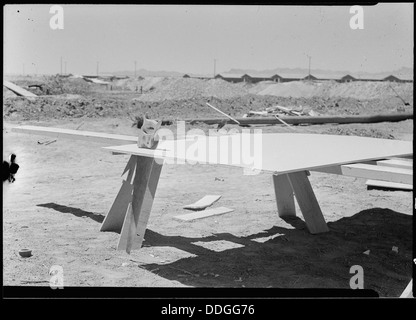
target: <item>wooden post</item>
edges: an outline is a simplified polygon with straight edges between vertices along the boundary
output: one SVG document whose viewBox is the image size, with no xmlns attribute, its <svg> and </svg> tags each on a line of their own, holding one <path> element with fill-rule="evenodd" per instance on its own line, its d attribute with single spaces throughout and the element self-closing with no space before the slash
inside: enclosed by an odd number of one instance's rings
<svg viewBox="0 0 416 320">
<path fill-rule="evenodd" d="M 140 247 L 141 246 L 153 203 L 157 186 L 163 164 L 158 164 L 154 158 L 138 156 L 136 156 L 136 170 L 133 182 L 133 192 L 130 209 L 125 217 L 118 248 L 118 250 L 125 250 L 129 254 L 133 246 Z"/>
<path fill-rule="evenodd" d="M 301 172 L 288 173 L 287 175 L 304 218 L 310 233 L 315 234 L 319 233 L 328 232 L 329 230 L 322 213 L 319 205 L 316 198 L 309 180 L 305 171 L 299 171 Z"/>
<path fill-rule="evenodd" d="M 293 190 L 288 178 L 287 174 L 280 175 L 273 175 L 273 181 L 276 200 L 278 213 L 279 217 L 288 216 L 296 216 L 296 213 Z"/>
<path fill-rule="evenodd" d="M 128 206 L 132 199 L 132 195 L 133 187 L 128 181 L 123 180 L 122 186 L 103 222 L 101 226 L 100 231 L 111 231 L 120 233 L 124 222 L 126 213 Z"/>
<path fill-rule="evenodd" d="M 138 221 L 137 232 L 138 237 L 135 244 L 141 247 L 149 218 L 150 216 L 151 210 L 155 196 L 156 191 L 160 175 L 163 165 L 158 163 L 153 159 L 151 172 L 148 183 L 148 187 L 146 190 L 146 192 L 141 209 Z"/>
</svg>

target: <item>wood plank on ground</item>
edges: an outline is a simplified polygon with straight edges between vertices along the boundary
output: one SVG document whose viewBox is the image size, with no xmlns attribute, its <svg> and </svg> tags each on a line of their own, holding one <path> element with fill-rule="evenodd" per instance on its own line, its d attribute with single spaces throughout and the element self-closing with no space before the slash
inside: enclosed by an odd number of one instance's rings
<svg viewBox="0 0 416 320">
<path fill-rule="evenodd" d="M 389 159 L 391 160 L 383 160 L 377 161 L 377 165 L 382 166 L 399 168 L 408 169 L 412 169 L 413 165 L 413 161 L 405 160 Z"/>
<path fill-rule="evenodd" d="M 184 209 L 195 210 L 202 210 L 210 206 L 220 199 L 221 197 L 221 195 L 207 195 L 202 198 L 194 203 L 187 205 L 183 207 Z"/>
<path fill-rule="evenodd" d="M 36 97 L 38 96 L 29 91 L 24 89 L 19 86 L 15 85 L 15 84 L 5 80 L 4 79 L 3 84 L 4 86 L 15 93 L 16 94 L 20 96 L 29 97 Z"/>
<path fill-rule="evenodd" d="M 313 171 L 329 173 L 368 179 L 385 181 L 409 184 L 413 184 L 413 170 L 409 169 L 398 168 L 364 164 L 358 163 L 345 165 L 335 166 L 318 168 L 310 169 Z"/>
<path fill-rule="evenodd" d="M 190 213 L 176 216 L 173 218 L 185 221 L 189 221 L 199 219 L 206 218 L 211 216 L 223 214 L 228 213 L 234 211 L 234 209 L 232 209 L 224 207 L 220 207 L 216 208 Z"/>
<path fill-rule="evenodd" d="M 366 181 L 366 185 L 369 187 L 387 188 L 391 189 L 408 190 L 413 190 L 413 185 L 411 184 L 398 183 L 385 181 L 373 180 L 371 179 Z"/>
</svg>

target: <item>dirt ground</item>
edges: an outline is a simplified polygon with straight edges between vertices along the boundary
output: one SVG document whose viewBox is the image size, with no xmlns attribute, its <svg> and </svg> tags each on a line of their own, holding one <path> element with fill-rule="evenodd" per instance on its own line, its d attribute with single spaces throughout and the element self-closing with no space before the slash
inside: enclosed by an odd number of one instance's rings
<svg viewBox="0 0 416 320">
<path fill-rule="evenodd" d="M 64 286 L 123 287 L 167 287 L 350 288 L 350 268 L 355 265 L 363 266 L 364 274 L 364 288 L 375 290 L 381 297 L 399 297 L 412 277 L 412 192 L 402 191 L 368 190 L 363 179 L 311 172 L 310 180 L 331 232 L 312 236 L 307 230 L 301 214 L 293 219 L 278 218 L 271 175 L 264 173 L 252 176 L 243 175 L 242 169 L 203 165 L 166 164 L 163 168 L 145 237 L 143 248 L 127 253 L 116 250 L 119 234 L 111 232 L 99 232 L 100 226 L 121 185 L 121 175 L 129 156 L 111 154 L 102 149 L 106 144 L 57 138 L 54 143 L 40 144 L 53 138 L 12 132 L 11 127 L 27 124 L 113 133 L 137 135 L 127 116 L 71 117 L 42 118 L 6 115 L 3 109 L 3 159 L 13 152 L 20 167 L 14 183 L 3 183 L 3 286 L 49 286 L 49 270 L 54 265 L 63 266 Z M 282 125 L 260 127 L 265 132 L 286 132 L 348 134 L 387 137 L 409 141 L 413 139 L 413 120 L 393 123 L 299 126 L 290 129 Z M 176 220 L 175 216 L 188 212 L 183 207 L 209 194 L 220 194 L 221 198 L 213 207 L 223 206 L 234 209 L 232 213 L 188 222 Z M 23 259 L 18 253 L 20 248 L 31 248 L 33 255 Z M 216 126 L 189 126 L 207 130 Z"/>
</svg>

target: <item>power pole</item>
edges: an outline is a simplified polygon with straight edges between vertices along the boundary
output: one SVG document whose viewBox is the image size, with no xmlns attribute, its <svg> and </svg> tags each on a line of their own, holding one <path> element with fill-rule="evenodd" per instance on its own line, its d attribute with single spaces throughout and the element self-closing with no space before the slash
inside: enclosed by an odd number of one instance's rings
<svg viewBox="0 0 416 320">
<path fill-rule="evenodd" d="M 63 65 L 62 60 L 62 55 L 60 58 L 60 73 L 62 76 L 62 69 Z"/>
<path fill-rule="evenodd" d="M 309 60 L 309 69 L 308 76 L 308 80 L 310 80 L 311 76 L 311 56 L 307 55 L 307 56 Z"/>
<path fill-rule="evenodd" d="M 65 60 L 64 65 L 65 68 L 64 69 L 65 74 L 67 74 L 67 63 Z"/>
<path fill-rule="evenodd" d="M 214 77 L 215 79 L 216 71 L 216 59 L 214 59 Z"/>
</svg>

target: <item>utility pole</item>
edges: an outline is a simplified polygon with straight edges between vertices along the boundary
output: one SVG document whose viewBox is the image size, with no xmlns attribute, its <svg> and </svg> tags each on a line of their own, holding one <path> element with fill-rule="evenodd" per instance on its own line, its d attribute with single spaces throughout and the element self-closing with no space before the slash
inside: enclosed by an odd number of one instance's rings
<svg viewBox="0 0 416 320">
<path fill-rule="evenodd" d="M 216 71 L 216 59 L 214 59 L 214 77 L 215 79 Z"/>
<path fill-rule="evenodd" d="M 134 73 L 135 79 L 137 76 L 137 68 L 136 70 L 137 65 L 137 61 L 134 61 L 135 68 L 134 69 Z"/>
<path fill-rule="evenodd" d="M 67 61 L 65 61 L 64 63 L 64 67 L 66 67 L 64 69 L 66 75 L 67 73 Z"/>
<path fill-rule="evenodd" d="M 62 60 L 62 55 L 60 58 L 60 73 L 62 76 L 62 69 L 63 65 Z"/>
<path fill-rule="evenodd" d="M 308 80 L 310 80 L 311 76 L 311 56 L 307 55 L 307 56 L 309 60 L 309 69 L 308 76 Z"/>
</svg>

